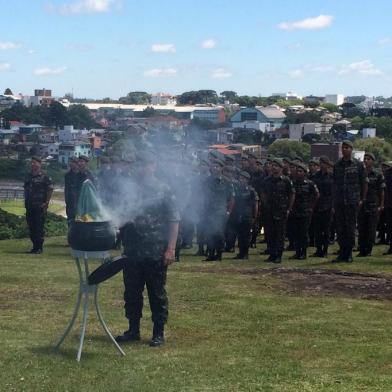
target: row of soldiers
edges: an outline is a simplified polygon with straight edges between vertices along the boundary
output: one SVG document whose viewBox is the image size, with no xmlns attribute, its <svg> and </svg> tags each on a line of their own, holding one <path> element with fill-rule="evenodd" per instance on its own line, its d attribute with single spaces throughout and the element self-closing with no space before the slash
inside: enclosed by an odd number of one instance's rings
<svg viewBox="0 0 392 392">
<path fill-rule="evenodd" d="M 242 157 L 239 168 L 233 158 L 213 151 L 195 167 L 183 161 L 166 159 L 157 170 L 158 177 L 168 183 L 175 193 L 181 215 L 180 233 L 176 251 L 177 260 L 181 246 L 191 248 L 195 227 L 197 237 L 198 255 L 205 255 L 207 261 L 221 260 L 223 251 L 233 252 L 237 241 L 239 250 L 236 259 L 248 259 L 249 247 L 256 247 L 257 236 L 263 231 L 267 247 L 263 253 L 268 254 L 267 262 L 281 263 L 285 240 L 289 240 L 288 249 L 296 251 L 291 258 L 302 260 L 306 258 L 309 244 L 316 245 L 315 257 L 327 257 L 332 232 L 336 230 L 339 247 L 338 257 L 332 261 L 352 261 L 352 252 L 355 242 L 355 232 L 358 227 L 359 256 L 371 255 L 380 214 L 384 213 L 389 233 L 392 231 L 392 166 L 389 161 L 381 164 L 382 171 L 375 169 L 375 156 L 366 152 L 364 162 L 360 162 L 352 157 L 352 142 L 344 141 L 342 145 L 342 158 L 334 164 L 326 156 L 310 161 L 307 167 L 299 157 L 293 159 L 269 157 L 263 162 L 251 154 Z M 126 178 L 131 177 L 133 163 L 123 161 L 114 156 L 110 161 L 105 157 L 98 178 L 98 188 L 105 190 L 104 203 L 114 206 L 118 204 L 116 186 Z M 74 212 L 68 210 L 68 204 L 75 206 L 75 202 L 67 203 L 67 212 L 71 218 Z M 392 253 L 392 244 L 387 252 Z M 68 187 L 66 178 L 66 196 Z"/>
<path fill-rule="evenodd" d="M 335 164 L 326 156 L 310 161 L 308 168 L 299 157 L 294 159 L 269 157 L 264 163 L 251 154 L 242 158 L 240 170 L 236 168 L 231 159 L 224 159 L 214 152 L 200 164 L 200 175 L 205 177 L 203 181 L 199 181 L 203 195 L 204 205 L 200 208 L 197 226 L 199 249 L 198 254 L 203 254 L 203 245 L 207 244 L 207 260 L 220 260 L 223 250 L 230 251 L 234 248 L 235 238 L 238 238 L 239 253 L 236 258 L 247 259 L 249 246 L 255 246 L 257 234 L 263 227 L 267 248 L 265 252 L 269 256 L 265 261 L 277 263 L 281 262 L 286 236 L 289 241 L 288 249 L 296 250 L 291 259 L 306 260 L 310 237 L 316 247 L 315 257 L 327 257 L 332 227 L 336 230 L 339 247 L 339 252 L 333 262 L 352 262 L 352 253 L 355 243 L 355 233 L 358 228 L 359 256 L 370 256 L 374 244 L 379 216 L 384 211 L 389 232 L 392 231 L 392 166 L 390 162 L 382 162 L 382 171 L 375 169 L 375 155 L 366 152 L 363 163 L 352 157 L 352 142 L 347 140 L 342 143 L 342 157 Z M 392 253 L 391 245 L 386 254 Z"/>
</svg>

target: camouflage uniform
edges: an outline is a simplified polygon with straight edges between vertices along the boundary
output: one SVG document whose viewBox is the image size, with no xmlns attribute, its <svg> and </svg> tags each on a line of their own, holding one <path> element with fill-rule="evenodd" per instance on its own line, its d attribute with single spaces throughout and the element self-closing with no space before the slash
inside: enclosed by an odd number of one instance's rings
<svg viewBox="0 0 392 392">
<path fill-rule="evenodd" d="M 72 170 L 69 170 L 64 177 L 64 196 L 66 207 L 66 213 L 68 222 L 74 220 L 76 213 L 78 198 L 80 191 L 80 186 L 79 173 Z"/>
<path fill-rule="evenodd" d="M 211 175 L 206 179 L 205 186 L 206 190 L 205 201 L 205 227 L 208 251 L 208 260 L 221 260 L 224 243 L 224 234 L 228 217 L 230 213 L 229 208 L 230 203 L 233 201 L 234 193 L 233 186 L 223 177 L 218 177 Z"/>
<path fill-rule="evenodd" d="M 175 198 L 168 186 L 158 180 L 153 183 L 142 184 L 138 190 L 135 205 L 140 203 L 140 207 L 135 208 L 136 214 L 133 220 L 123 227 L 123 236 L 124 254 L 128 256 L 129 260 L 124 269 L 123 274 L 125 289 L 124 296 L 126 317 L 136 324 L 142 316 L 144 286 L 146 285 L 154 324 L 162 325 L 167 321 L 168 313 L 168 301 L 165 288 L 167 269 L 163 262 L 164 256 L 168 244 L 169 224 L 180 220 Z"/>
<path fill-rule="evenodd" d="M 263 212 L 268 235 L 267 238 L 267 245 L 270 253 L 271 259 L 280 259 L 284 248 L 284 241 L 288 210 L 289 206 L 289 200 L 291 196 L 295 191 L 293 184 L 289 178 L 284 176 L 275 177 L 271 176 L 265 179 L 263 192 L 264 206 L 264 210 Z"/>
<path fill-rule="evenodd" d="M 313 177 L 313 180 L 319 191 L 319 198 L 315 207 L 313 217 L 315 234 L 316 256 L 323 257 L 327 255 L 329 242 L 330 228 L 332 220 L 333 194 L 333 177 L 331 173 L 318 171 Z"/>
<path fill-rule="evenodd" d="M 297 179 L 294 183 L 295 193 L 295 199 L 292 210 L 291 216 L 295 230 L 293 233 L 296 253 L 294 257 L 297 258 L 306 258 L 306 249 L 308 245 L 308 236 L 310 223 L 312 215 L 312 207 L 319 194 L 318 190 L 313 181 L 307 179 L 301 180 Z"/>
<path fill-rule="evenodd" d="M 334 184 L 334 205 L 336 221 L 336 226 L 338 241 L 340 248 L 339 258 L 344 261 L 352 261 L 351 257 L 352 249 L 355 243 L 355 235 L 356 221 L 359 201 L 361 200 L 363 187 L 368 181 L 365 169 L 362 163 L 352 158 L 348 160 L 341 158 L 334 166 L 333 172 Z"/>
<path fill-rule="evenodd" d="M 251 231 L 256 217 L 254 216 L 255 212 L 255 203 L 258 203 L 259 198 L 256 192 L 252 186 L 238 185 L 235 194 L 235 198 L 233 215 L 237 232 L 239 252 L 238 258 L 247 258 L 250 244 L 251 242 Z"/>
<path fill-rule="evenodd" d="M 31 240 L 33 244 L 33 250 L 42 250 L 44 239 L 44 227 L 47 213 L 47 209 L 42 206 L 49 201 L 49 196 L 53 190 L 53 184 L 51 179 L 44 172 L 40 171 L 36 176 L 29 172 L 24 182 L 24 191 L 26 214 L 26 218 L 29 230 Z"/>
<path fill-rule="evenodd" d="M 381 194 L 385 188 L 385 180 L 382 173 L 373 169 L 367 172 L 369 182 L 367 196 L 358 214 L 358 243 L 361 255 L 370 255 L 375 241 L 379 210 L 381 198 Z"/>
</svg>

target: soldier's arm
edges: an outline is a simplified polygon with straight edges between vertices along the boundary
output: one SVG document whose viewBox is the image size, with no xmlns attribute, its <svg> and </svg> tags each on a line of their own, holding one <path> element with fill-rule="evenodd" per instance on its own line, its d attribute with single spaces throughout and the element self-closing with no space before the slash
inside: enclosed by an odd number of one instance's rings
<svg viewBox="0 0 392 392">
<path fill-rule="evenodd" d="M 313 211 L 315 207 L 320 196 L 320 193 L 316 184 L 313 184 L 313 198 L 311 207 L 312 211 Z"/>
<path fill-rule="evenodd" d="M 361 197 L 360 204 L 361 204 L 366 200 L 368 189 L 368 181 L 369 183 L 368 177 L 364 168 L 362 166 L 360 181 L 361 179 L 361 186 L 362 184 L 361 191 Z"/>
</svg>

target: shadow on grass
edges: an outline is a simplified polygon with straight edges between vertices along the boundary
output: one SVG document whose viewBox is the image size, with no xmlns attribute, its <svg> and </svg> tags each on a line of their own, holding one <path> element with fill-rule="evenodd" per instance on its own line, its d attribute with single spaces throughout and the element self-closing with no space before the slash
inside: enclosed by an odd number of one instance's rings
<svg viewBox="0 0 392 392">
<path fill-rule="evenodd" d="M 54 345 L 47 345 L 34 347 L 29 350 L 36 355 L 43 356 L 58 357 L 62 357 L 73 360 L 76 360 L 77 351 L 78 347 L 72 348 L 64 348 L 60 347 L 58 350 L 54 349 Z M 94 353 L 87 351 L 82 350 L 82 359 L 85 358 L 96 358 L 101 355 L 98 353 Z"/>
</svg>

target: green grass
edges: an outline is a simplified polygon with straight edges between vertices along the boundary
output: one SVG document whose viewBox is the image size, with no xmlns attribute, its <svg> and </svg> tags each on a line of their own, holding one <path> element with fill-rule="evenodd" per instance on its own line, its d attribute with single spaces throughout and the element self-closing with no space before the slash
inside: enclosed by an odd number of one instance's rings
<svg viewBox="0 0 392 392">
<path fill-rule="evenodd" d="M 166 330 L 167 342 L 164 347 L 151 349 L 147 344 L 151 334 L 151 324 L 147 298 L 142 325 L 142 343 L 124 345 L 125 357 L 120 357 L 99 326 L 94 312 L 90 312 L 85 344 L 81 363 L 75 361 L 79 330 L 76 326 L 57 354 L 53 350 L 54 343 L 61 335 L 73 308 L 78 283 L 74 264 L 64 238 L 49 238 L 43 255 L 23 254 L 31 246 L 27 240 L 0 241 L 0 346 L 0 391 L 323 391 L 392 391 L 392 311 L 391 302 L 305 294 L 288 295 L 281 288 L 278 278 L 260 274 L 252 275 L 235 272 L 235 268 L 269 268 L 254 251 L 248 262 L 236 262 L 227 258 L 220 263 L 202 263 L 200 257 L 185 255 L 180 263 L 170 266 L 168 278 L 170 317 Z M 100 286 L 100 302 L 104 317 L 114 334 L 120 333 L 128 326 L 123 316 L 122 279 L 120 274 Z M 289 262 L 286 257 L 282 266 L 305 266 L 309 268 L 330 268 L 392 275 L 391 257 L 357 258 L 353 264 L 330 265 L 324 260 L 310 258 L 305 262 Z M 384 249 L 377 247 L 377 255 Z"/>
<path fill-rule="evenodd" d="M 25 214 L 24 200 L 5 200 L 7 201 L 2 200 L 1 202 L 0 200 L 0 208 L 6 211 L 6 212 L 14 214 L 20 216 L 24 216 Z M 64 212 L 65 208 L 62 204 L 51 201 L 48 210 L 53 213 L 58 214 L 60 214 Z"/>
</svg>

